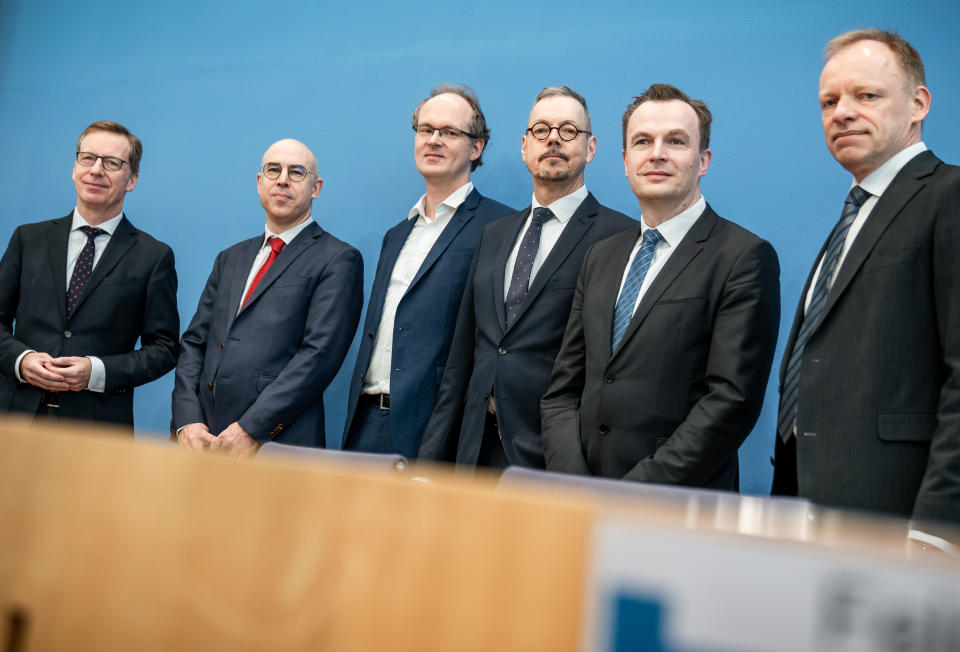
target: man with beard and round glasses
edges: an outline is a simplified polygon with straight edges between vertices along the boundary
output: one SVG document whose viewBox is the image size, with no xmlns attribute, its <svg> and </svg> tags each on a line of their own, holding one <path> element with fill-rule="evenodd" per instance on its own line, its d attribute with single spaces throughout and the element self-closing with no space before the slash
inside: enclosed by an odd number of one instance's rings
<svg viewBox="0 0 960 652">
<path fill-rule="evenodd" d="M 314 154 L 300 141 L 285 139 L 272 144 L 265 153 L 255 181 L 266 218 L 266 232 L 232 246 L 218 255 L 191 323 L 183 335 L 172 400 L 172 430 L 183 448 L 221 450 L 237 456 L 254 454 L 266 441 L 322 448 L 325 444 L 323 393 L 339 369 L 355 333 L 362 306 L 362 260 L 358 251 L 325 231 L 312 218 L 312 204 L 322 187 Z"/>
<path fill-rule="evenodd" d="M 521 155 L 533 179 L 532 205 L 485 228 L 475 255 L 458 316 L 454 338 L 437 401 L 420 448 L 420 457 L 453 461 L 466 468 L 479 466 L 498 469 L 511 465 L 545 468 L 540 433 L 539 401 L 546 388 L 568 317 L 578 272 L 585 253 L 593 243 L 636 224 L 631 218 L 600 205 L 584 184 L 584 169 L 596 153 L 597 139 L 591 133 L 590 118 L 584 97 L 564 85 L 544 88 L 536 97 L 521 143 Z"/>
<path fill-rule="evenodd" d="M 491 136 L 476 96 L 468 86 L 441 84 L 432 89 L 429 96 L 419 103 L 413 113 L 414 162 L 425 183 L 425 192 L 402 221 L 385 234 L 370 296 L 356 364 L 351 381 L 343 448 L 356 451 L 401 454 L 410 458 L 417 456 L 423 431 L 430 416 L 450 346 L 458 308 L 477 241 L 484 226 L 515 211 L 478 193 L 469 177 L 482 163 L 482 156 Z"/>
</svg>

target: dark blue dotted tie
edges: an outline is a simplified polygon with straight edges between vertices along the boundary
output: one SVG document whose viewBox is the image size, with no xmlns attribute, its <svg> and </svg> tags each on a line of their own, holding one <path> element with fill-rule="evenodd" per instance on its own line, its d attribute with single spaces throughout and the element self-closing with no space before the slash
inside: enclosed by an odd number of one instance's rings
<svg viewBox="0 0 960 652">
<path fill-rule="evenodd" d="M 75 265 L 67 292 L 67 315 L 72 314 L 92 272 L 95 253 L 95 246 L 94 241 L 97 236 L 107 233 L 103 229 L 87 226 L 78 227 L 87 237 L 87 241 L 80 253 Z"/>
<path fill-rule="evenodd" d="M 533 209 L 533 213 L 531 223 L 523 237 L 516 258 L 507 296 L 505 300 L 506 318 L 506 326 L 509 327 L 516 316 L 528 290 L 534 260 L 538 252 L 543 224 L 555 216 L 548 208 L 538 207 Z"/>
<path fill-rule="evenodd" d="M 802 358 L 806 343 L 820 321 L 826 301 L 833 283 L 839 260 L 848 232 L 858 213 L 860 208 L 871 194 L 855 185 L 850 191 L 845 201 L 841 217 L 831 235 L 810 302 L 807 308 L 790 357 L 782 386 L 778 423 L 778 434 L 785 443 L 789 440 L 793 433 L 797 415 L 797 406 Z"/>
<path fill-rule="evenodd" d="M 615 308 L 612 330 L 612 352 L 616 350 L 625 333 L 633 315 L 636 302 L 639 292 L 650 266 L 657 245 L 662 239 L 662 235 L 655 229 L 647 229 L 643 235 L 640 249 L 632 262 Z"/>
</svg>

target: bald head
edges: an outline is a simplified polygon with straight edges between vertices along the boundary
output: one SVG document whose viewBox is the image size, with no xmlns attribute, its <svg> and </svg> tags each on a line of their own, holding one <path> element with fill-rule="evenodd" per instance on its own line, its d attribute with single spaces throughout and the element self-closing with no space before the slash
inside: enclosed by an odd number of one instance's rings
<svg viewBox="0 0 960 652">
<path fill-rule="evenodd" d="M 312 211 L 312 200 L 318 196 L 323 184 L 317 173 L 317 163 L 316 158 L 309 148 L 301 142 L 293 139 L 282 139 L 271 145 L 263 155 L 260 170 L 257 175 L 257 185 L 260 201 L 265 210 L 267 226 L 273 232 L 279 234 L 309 219 Z"/>
<path fill-rule="evenodd" d="M 316 157 L 310 149 L 303 143 L 295 139 L 287 138 L 276 141 L 264 153 L 261 163 L 261 168 L 264 163 L 279 160 L 275 157 L 282 155 L 290 157 L 297 157 L 306 162 L 302 164 L 311 172 L 316 176 L 318 173 L 318 166 Z"/>
</svg>

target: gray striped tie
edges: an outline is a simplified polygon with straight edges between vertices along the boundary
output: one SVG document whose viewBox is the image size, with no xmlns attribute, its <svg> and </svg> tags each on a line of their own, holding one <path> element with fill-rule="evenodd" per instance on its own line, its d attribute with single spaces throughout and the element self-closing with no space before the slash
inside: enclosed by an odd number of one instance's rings
<svg viewBox="0 0 960 652">
<path fill-rule="evenodd" d="M 781 391 L 781 395 L 778 424 L 778 434 L 786 444 L 793 433 L 796 422 L 800 375 L 803 352 L 806 344 L 819 322 L 830 290 L 836 274 L 838 262 L 849 230 L 863 204 L 871 195 L 859 186 L 854 186 L 850 191 L 845 201 L 841 217 L 831 235 L 810 302 L 807 308 L 789 360 Z"/>
</svg>

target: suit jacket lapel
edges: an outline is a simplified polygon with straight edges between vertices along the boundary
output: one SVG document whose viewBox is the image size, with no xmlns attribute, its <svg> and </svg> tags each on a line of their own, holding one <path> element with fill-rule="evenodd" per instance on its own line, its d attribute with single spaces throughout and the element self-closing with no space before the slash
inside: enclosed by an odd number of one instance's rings
<svg viewBox="0 0 960 652">
<path fill-rule="evenodd" d="M 606 261 L 602 261 L 604 272 L 600 275 L 600 304 L 605 312 L 601 315 L 602 322 L 603 350 L 610 351 L 612 344 L 612 324 L 622 279 L 632 250 L 641 234 L 642 228 L 638 225 L 623 234 L 622 239 L 617 242 L 622 245 L 617 252 Z"/>
<path fill-rule="evenodd" d="M 506 321 L 504 285 L 507 271 L 506 266 L 509 256 L 532 209 L 529 208 L 514 215 L 514 225 L 504 225 L 507 232 L 498 252 L 494 269 L 494 293 L 498 322 L 503 329 Z"/>
<path fill-rule="evenodd" d="M 931 152 L 927 151 L 920 154 L 902 169 L 887 188 L 874 207 L 857 236 L 843 261 L 828 295 L 818 327 L 824 322 L 832 308 L 842 295 L 879 240 L 892 222 L 911 198 L 926 185 L 922 178 L 932 173 L 940 162 Z"/>
<path fill-rule="evenodd" d="M 94 268 L 87 283 L 78 299 L 72 315 L 77 313 L 87 297 L 91 295 L 99 284 L 129 251 L 137 242 L 137 233 L 124 215 L 111 236 L 103 253 Z"/>
<path fill-rule="evenodd" d="M 48 239 L 48 254 L 58 308 L 64 324 L 66 321 L 66 290 L 68 282 L 66 276 L 68 241 L 72 223 L 72 213 L 51 224 L 51 233 Z"/>
<path fill-rule="evenodd" d="M 323 231 L 314 221 L 310 226 L 306 227 L 290 244 L 285 246 L 283 250 L 257 285 L 244 310 L 248 309 L 292 263 L 312 245 L 314 241 L 322 235 Z"/>
<path fill-rule="evenodd" d="M 397 261 L 402 248 L 413 229 L 415 223 L 415 219 L 406 219 L 395 232 L 389 235 L 385 243 L 381 256 L 380 265 L 383 272 L 375 278 L 374 285 L 371 291 L 370 304 L 368 310 L 367 323 L 372 324 L 372 328 L 376 329 L 381 319 L 386 292 L 389 286 L 393 268 Z"/>
<path fill-rule="evenodd" d="M 589 193 L 565 226 L 560 237 L 542 264 L 533 280 L 512 324 L 516 324 L 563 263 L 593 225 L 595 216 L 598 212 L 599 202 Z"/>
<path fill-rule="evenodd" d="M 480 199 L 479 193 L 474 188 L 456 211 L 430 250 L 407 289 L 407 294 L 412 289 L 438 259 L 473 216 Z"/>
<path fill-rule="evenodd" d="M 690 229 L 655 278 L 641 300 L 629 324 L 619 347 L 613 356 L 619 354 L 627 342 L 638 329 L 654 305 L 690 263 L 703 249 L 703 244 L 708 238 L 718 218 L 709 205 Z"/>
</svg>

